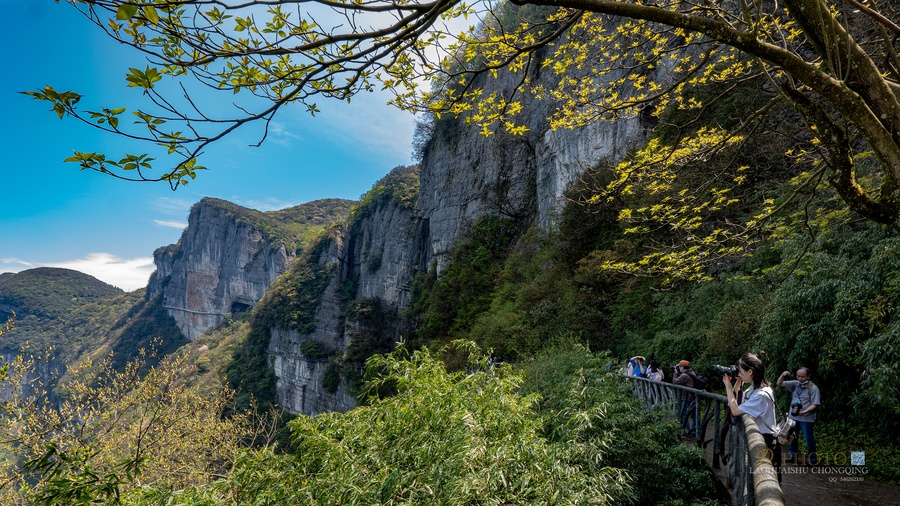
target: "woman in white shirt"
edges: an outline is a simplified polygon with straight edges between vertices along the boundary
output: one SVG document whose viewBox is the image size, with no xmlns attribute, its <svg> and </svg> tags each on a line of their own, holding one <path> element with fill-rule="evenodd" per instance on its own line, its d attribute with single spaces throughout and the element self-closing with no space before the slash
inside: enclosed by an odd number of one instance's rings
<svg viewBox="0 0 900 506">
<path fill-rule="evenodd" d="M 723 378 L 729 409 L 733 415 L 746 414 L 753 418 L 759 428 L 767 446 L 772 452 L 772 463 L 778 475 L 779 482 L 781 482 L 781 448 L 774 434 L 776 425 L 774 395 L 770 384 L 765 378 L 765 366 L 756 354 L 745 353 L 737 362 L 739 376 L 732 387 L 731 378 L 725 374 Z M 745 383 L 752 386 L 743 393 L 743 401 L 739 406 L 735 397 L 735 392 L 740 390 Z"/>
<path fill-rule="evenodd" d="M 659 366 L 659 362 L 652 358 L 649 364 L 648 378 L 655 381 L 663 381 L 665 376 L 663 370 Z"/>
</svg>

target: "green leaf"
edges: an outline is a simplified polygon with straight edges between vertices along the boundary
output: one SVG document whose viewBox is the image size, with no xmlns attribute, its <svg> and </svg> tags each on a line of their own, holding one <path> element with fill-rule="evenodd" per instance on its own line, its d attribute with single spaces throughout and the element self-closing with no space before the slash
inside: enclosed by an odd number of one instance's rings
<svg viewBox="0 0 900 506">
<path fill-rule="evenodd" d="M 144 13 L 146 17 L 152 24 L 157 25 L 159 22 L 159 18 L 158 13 L 155 7 L 148 5 L 143 8 L 144 9 Z"/>
<path fill-rule="evenodd" d="M 118 9 L 116 15 L 116 19 L 121 20 L 129 20 L 137 13 L 138 7 L 137 5 L 127 4 L 121 4 Z"/>
</svg>

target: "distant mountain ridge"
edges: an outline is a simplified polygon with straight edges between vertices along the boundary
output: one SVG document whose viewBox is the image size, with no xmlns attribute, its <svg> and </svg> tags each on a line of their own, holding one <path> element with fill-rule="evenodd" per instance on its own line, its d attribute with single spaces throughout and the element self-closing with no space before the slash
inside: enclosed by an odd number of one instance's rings
<svg viewBox="0 0 900 506">
<path fill-rule="evenodd" d="M 0 311 L 8 313 L 13 310 L 21 317 L 32 315 L 43 317 L 57 317 L 65 313 L 73 307 L 101 299 L 122 295 L 124 291 L 79 271 L 61 268 L 42 267 L 19 272 L 0 275 Z"/>
<path fill-rule="evenodd" d="M 22 387 L 26 393 L 31 391 L 27 384 L 37 377 L 55 395 L 54 388 L 68 367 L 87 357 L 102 359 L 110 355 L 114 367 L 121 368 L 142 349 L 155 348 L 159 357 L 174 351 L 187 342 L 181 335 L 174 321 L 159 305 L 158 299 L 145 299 L 145 288 L 128 293 L 79 271 L 57 268 L 38 268 L 0 276 L 0 316 L 4 321 L 15 311 L 14 328 L 0 337 L 0 358 L 7 364 L 22 352 L 35 359 L 35 370 L 27 374 Z M 152 357 L 150 363 L 154 364 L 157 357 Z"/>
<path fill-rule="evenodd" d="M 217 326 L 225 315 L 249 308 L 265 293 L 269 283 L 289 266 L 292 259 L 329 226 L 347 216 L 355 201 L 340 199 L 323 199 L 281 210 L 266 212 L 250 209 L 217 198 L 204 198 L 192 208 L 192 225 L 178 243 L 157 249 L 158 270 L 150 281 L 149 290 L 143 289 L 128 293 L 82 272 L 69 269 L 44 267 L 0 275 L 0 317 L 4 321 L 15 311 L 15 328 L 0 339 L 0 350 L 8 361 L 25 346 L 33 353 L 52 350 L 55 371 L 87 356 L 99 357 L 112 352 L 114 365 L 122 365 L 140 348 L 153 343 L 159 353 L 166 354 L 188 342 L 187 336 L 196 337 L 200 330 L 185 332 L 185 322 L 176 318 L 178 297 L 171 297 L 172 288 L 194 289 L 192 302 L 215 302 L 217 293 L 227 295 L 223 308 L 211 321 Z M 191 247 L 198 235 L 206 241 L 196 257 Z M 219 292 L 198 281 L 213 281 L 216 286 L 222 281 Z M 204 276 L 202 270 L 213 265 L 214 276 Z M 178 273 L 174 282 L 169 279 L 173 269 Z"/>
<path fill-rule="evenodd" d="M 81 272 L 68 269 L 43 267 L 0 276 L 0 317 L 5 321 L 14 310 L 16 314 L 14 328 L 0 337 L 0 349 L 6 361 L 26 346 L 33 353 L 40 353 L 52 350 L 52 354 L 57 365 L 49 369 L 64 370 L 65 364 L 80 357 L 83 353 L 96 351 L 114 334 L 112 330 L 116 322 L 143 296 L 144 290 L 129 293 Z"/>
<path fill-rule="evenodd" d="M 283 243 L 287 250 L 297 252 L 326 227 L 347 216 L 356 201 L 351 200 L 330 198 L 317 200 L 284 209 L 272 211 L 260 211 L 244 207 L 225 200 L 207 197 L 197 204 L 213 205 L 223 209 L 239 223 L 244 223 L 261 232 L 268 241 Z"/>
</svg>

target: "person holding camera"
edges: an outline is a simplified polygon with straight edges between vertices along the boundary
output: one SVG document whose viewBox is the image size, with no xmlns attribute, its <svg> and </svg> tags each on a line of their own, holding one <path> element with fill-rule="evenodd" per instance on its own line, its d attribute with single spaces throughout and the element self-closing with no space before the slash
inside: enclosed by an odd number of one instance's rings
<svg viewBox="0 0 900 506">
<path fill-rule="evenodd" d="M 697 422 L 695 406 L 695 395 L 689 391 L 682 390 L 680 398 L 680 410 L 679 414 L 683 429 L 682 437 L 687 438 L 695 438 L 698 436 L 697 431 Z M 674 367 L 673 384 L 683 386 L 689 388 L 695 388 L 696 375 L 691 369 L 689 360 L 682 360 Z"/>
<path fill-rule="evenodd" d="M 725 449 L 726 443 L 731 426 L 737 423 L 736 415 L 733 415 L 730 409 L 725 409 L 725 422 L 722 426 L 719 442 L 720 448 Z M 743 401 L 744 391 L 739 387 L 734 389 L 734 393 L 736 402 L 739 406 Z M 732 377 L 737 377 L 737 366 L 728 367 L 728 372 L 721 373 Z M 727 464 L 730 457 L 727 453 L 722 456 L 722 462 Z"/>
<path fill-rule="evenodd" d="M 814 427 L 817 417 L 817 413 L 820 403 L 820 392 L 818 387 L 810 381 L 809 369 L 801 366 L 796 372 L 796 380 L 784 380 L 790 376 L 789 371 L 784 371 L 777 380 L 777 384 L 787 389 L 792 394 L 789 417 L 796 422 L 795 430 L 802 434 L 808 450 L 806 462 L 812 465 L 816 464 L 816 442 L 814 434 Z M 794 438 L 790 444 L 786 461 L 790 463 L 794 462 L 798 453 L 798 438 Z"/>
<path fill-rule="evenodd" d="M 631 376 L 642 377 L 647 377 L 647 367 L 645 364 L 645 358 L 639 355 L 633 357 L 629 359 L 628 364 L 627 371 L 627 375 Z"/>
<path fill-rule="evenodd" d="M 752 417 L 764 439 L 766 446 L 771 452 L 771 460 L 777 474 L 779 483 L 781 482 L 781 447 L 775 435 L 776 421 L 774 395 L 769 383 L 765 377 L 765 366 L 757 355 L 750 353 L 744 353 L 737 362 L 737 371 L 738 377 L 733 386 L 731 376 L 723 374 L 723 381 L 725 388 L 729 411 L 734 415 L 746 414 Z M 740 392 L 745 383 L 752 385 L 744 394 L 744 401 L 738 404 L 736 392 Z"/>
</svg>

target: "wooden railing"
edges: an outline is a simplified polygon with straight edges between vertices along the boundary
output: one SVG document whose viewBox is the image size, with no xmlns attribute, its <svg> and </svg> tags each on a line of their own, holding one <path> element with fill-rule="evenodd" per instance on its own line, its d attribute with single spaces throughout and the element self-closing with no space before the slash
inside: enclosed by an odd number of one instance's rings
<svg viewBox="0 0 900 506">
<path fill-rule="evenodd" d="M 670 416 L 677 418 L 686 432 L 690 429 L 692 422 L 696 432 L 696 444 L 705 451 L 712 445 L 711 466 L 718 470 L 726 463 L 725 484 L 731 495 L 731 505 L 736 506 L 753 505 L 784 506 L 784 496 L 771 460 L 772 454 L 766 447 L 763 437 L 753 419 L 746 415 L 726 417 L 727 401 L 725 396 L 667 383 L 631 376 L 622 376 L 633 381 L 635 395 L 644 400 L 648 409 L 662 409 Z M 694 394 L 690 400 L 684 394 Z"/>
</svg>

